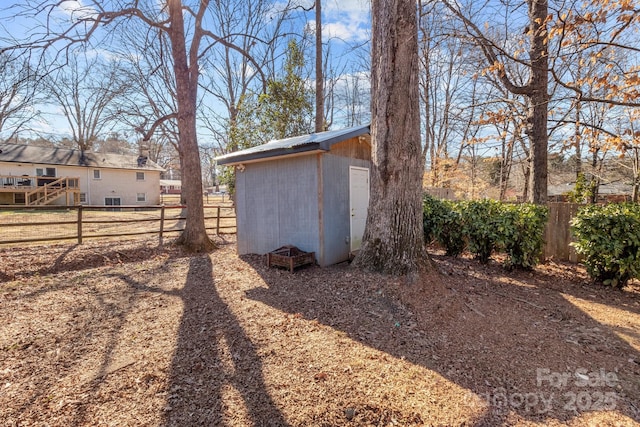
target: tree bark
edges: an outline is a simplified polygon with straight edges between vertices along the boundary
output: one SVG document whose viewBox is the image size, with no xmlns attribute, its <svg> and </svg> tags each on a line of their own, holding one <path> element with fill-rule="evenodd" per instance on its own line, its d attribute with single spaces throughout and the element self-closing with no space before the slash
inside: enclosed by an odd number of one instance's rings
<svg viewBox="0 0 640 427">
<path fill-rule="evenodd" d="M 168 31 L 171 42 L 172 53 L 177 92 L 179 141 L 182 163 L 182 187 L 189 212 L 186 219 L 185 228 L 177 242 L 183 244 L 187 249 L 196 252 L 207 251 L 215 247 L 206 232 L 204 220 L 203 199 L 200 155 L 197 142 L 196 123 L 196 113 L 198 82 L 198 63 L 189 63 L 188 58 L 181 0 L 168 0 L 168 6 L 170 26 Z"/>
<path fill-rule="evenodd" d="M 371 195 L 362 246 L 354 261 L 354 266 L 395 275 L 413 274 L 431 266 L 424 244 L 422 214 L 422 177 L 424 166 L 421 149 L 418 71 L 417 12 L 415 0 L 372 0 L 372 146 Z"/>
<path fill-rule="evenodd" d="M 529 90 L 530 104 L 528 114 L 529 133 L 531 144 L 530 154 L 532 161 L 532 169 L 529 201 L 538 204 L 543 204 L 547 202 L 547 164 L 548 142 L 548 105 L 549 101 L 548 86 L 549 71 L 547 41 L 547 26 L 548 4 L 547 0 L 531 0 L 529 4 L 529 22 L 532 27 L 530 52 L 531 60 L 531 74 L 528 86 Z"/>
<path fill-rule="evenodd" d="M 633 162 L 633 181 L 632 202 L 637 204 L 639 200 L 640 184 L 640 157 L 639 152 L 640 148 L 634 146 L 633 151 L 634 151 Z"/>
<path fill-rule="evenodd" d="M 322 23 L 321 0 L 315 0 L 316 17 L 315 54 L 316 82 L 315 80 L 316 90 L 315 98 L 316 100 L 315 125 L 315 133 L 325 131 L 324 108 L 324 87 L 323 64 L 322 56 L 323 52 L 322 43 Z"/>
</svg>

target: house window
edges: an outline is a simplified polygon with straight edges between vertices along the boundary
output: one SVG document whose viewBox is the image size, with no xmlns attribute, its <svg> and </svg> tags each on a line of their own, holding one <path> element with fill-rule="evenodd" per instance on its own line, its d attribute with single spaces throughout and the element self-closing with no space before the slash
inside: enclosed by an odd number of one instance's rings
<svg viewBox="0 0 640 427">
<path fill-rule="evenodd" d="M 144 181 L 145 179 L 145 173 L 143 172 L 136 172 L 136 180 L 139 181 Z"/>
<path fill-rule="evenodd" d="M 121 206 L 121 199 L 118 197 L 106 197 L 105 200 L 105 206 L 109 206 L 111 207 L 106 210 L 109 211 L 120 211 L 121 209 L 117 207 L 112 207 L 115 206 Z"/>
<path fill-rule="evenodd" d="M 36 168 L 36 176 L 55 177 L 56 175 L 56 168 L 50 168 L 46 167 L 48 168 Z"/>
<path fill-rule="evenodd" d="M 79 198 L 79 202 L 85 204 L 83 203 L 87 203 L 87 200 L 86 193 L 80 193 Z"/>
<path fill-rule="evenodd" d="M 101 170 L 97 169 L 94 169 L 93 172 L 93 178 L 97 180 L 101 179 Z"/>
<path fill-rule="evenodd" d="M 146 202 L 146 193 L 137 193 L 137 202 Z"/>
</svg>

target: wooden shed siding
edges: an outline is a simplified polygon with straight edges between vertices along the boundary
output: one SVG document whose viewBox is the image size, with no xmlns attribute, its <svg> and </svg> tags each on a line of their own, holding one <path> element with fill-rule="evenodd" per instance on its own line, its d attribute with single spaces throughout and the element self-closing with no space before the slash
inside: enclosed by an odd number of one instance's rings
<svg viewBox="0 0 640 427">
<path fill-rule="evenodd" d="M 354 166 L 370 168 L 370 162 L 366 160 L 344 157 L 331 154 L 324 154 L 322 163 L 324 180 L 323 197 L 323 210 L 324 250 L 323 265 L 330 265 L 348 260 L 350 248 L 349 239 L 350 234 L 349 187 L 349 166 Z"/>
<path fill-rule="evenodd" d="M 264 254 L 284 245 L 292 244 L 306 251 L 319 252 L 319 238 L 316 163 L 316 156 L 311 155 L 289 159 L 284 159 L 258 163 L 247 164 L 244 171 L 237 173 L 236 183 L 237 187 L 238 237 L 238 250 L 240 254 L 253 253 Z"/>
<path fill-rule="evenodd" d="M 358 136 L 335 144 L 330 148 L 330 153 L 337 156 L 346 157 L 363 160 L 371 160 L 371 147 L 369 141 L 362 141 Z"/>
<path fill-rule="evenodd" d="M 266 242 L 277 241 L 279 223 L 273 219 L 278 217 L 277 200 L 273 190 L 277 181 L 277 171 L 262 165 L 258 164 L 249 166 L 242 172 L 236 172 L 238 198 L 236 202 L 238 215 L 238 250 L 240 254 L 255 253 L 265 253 L 276 248 L 261 251 Z"/>
</svg>

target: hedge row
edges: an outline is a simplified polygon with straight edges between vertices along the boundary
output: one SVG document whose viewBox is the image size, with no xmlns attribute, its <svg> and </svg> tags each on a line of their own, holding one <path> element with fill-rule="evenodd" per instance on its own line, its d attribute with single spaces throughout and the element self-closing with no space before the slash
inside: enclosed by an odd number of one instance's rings
<svg viewBox="0 0 640 427">
<path fill-rule="evenodd" d="M 579 210 L 572 222 L 572 231 L 576 240 L 573 244 L 579 254 L 584 255 L 584 263 L 590 276 L 597 281 L 610 286 L 620 288 L 624 287 L 631 278 L 640 278 L 640 205 L 629 203 L 624 204 L 588 205 Z"/>
<path fill-rule="evenodd" d="M 457 256 L 467 248 L 481 263 L 487 263 L 494 252 L 506 252 L 505 267 L 529 269 L 537 264 L 542 250 L 544 229 L 547 219 L 548 211 L 546 207 L 530 204 L 507 204 L 491 200 L 469 201 L 455 201 L 439 200 L 427 195 L 423 201 L 423 217 L 425 241 L 429 243 L 434 240 L 444 247 L 447 255 Z"/>
<path fill-rule="evenodd" d="M 444 247 L 447 255 L 456 257 L 466 249 L 482 263 L 487 263 L 493 253 L 502 252 L 506 254 L 505 267 L 530 269 L 537 264 L 544 244 L 543 235 L 548 213 L 547 207 L 529 204 L 507 204 L 491 200 L 471 201 L 455 201 L 439 200 L 427 195 L 423 201 L 423 217 L 425 241 L 430 244 L 434 240 Z M 601 205 L 588 205 L 579 210 L 572 222 L 575 250 L 584 257 L 583 261 L 590 276 L 596 281 L 613 287 L 622 288 L 632 279 L 640 279 L 640 205 L 631 203 Z"/>
</svg>

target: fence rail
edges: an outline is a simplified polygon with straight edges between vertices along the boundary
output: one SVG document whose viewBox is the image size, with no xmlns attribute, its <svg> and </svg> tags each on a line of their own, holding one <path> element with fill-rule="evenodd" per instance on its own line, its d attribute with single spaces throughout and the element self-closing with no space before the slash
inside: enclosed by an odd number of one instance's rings
<svg viewBox="0 0 640 427">
<path fill-rule="evenodd" d="M 74 206 L 38 207 L 8 206 L 0 207 L 0 245 L 8 245 L 75 240 L 80 245 L 84 239 L 108 239 L 129 236 L 157 235 L 161 244 L 167 235 L 179 233 L 184 230 L 187 207 L 178 205 L 172 206 L 159 206 Z M 204 217 L 206 230 L 215 234 L 236 233 L 235 214 L 232 206 L 204 206 Z"/>
<path fill-rule="evenodd" d="M 43 242 L 68 241 L 74 240 L 80 244 L 85 239 L 105 239 L 145 235 L 157 235 L 161 244 L 166 236 L 178 233 L 184 230 L 185 212 L 186 206 L 123 206 L 111 207 L 77 206 L 42 207 L 6 206 L 0 207 L 0 245 L 25 244 Z M 570 230 L 570 222 L 579 208 L 579 204 L 549 202 L 549 218 L 545 233 L 544 257 L 562 261 L 579 262 L 579 258 L 571 244 L 572 238 Z M 205 228 L 215 234 L 236 232 L 236 219 L 234 209 L 228 205 L 205 206 Z"/>
</svg>

